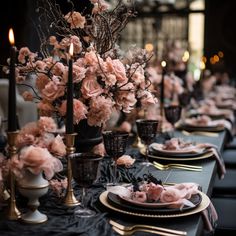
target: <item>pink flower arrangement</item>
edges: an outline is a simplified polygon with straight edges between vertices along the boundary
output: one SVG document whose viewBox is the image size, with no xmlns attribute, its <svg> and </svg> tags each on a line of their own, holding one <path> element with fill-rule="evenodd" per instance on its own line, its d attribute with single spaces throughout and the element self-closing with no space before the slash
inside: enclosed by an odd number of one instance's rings
<svg viewBox="0 0 236 236">
<path fill-rule="evenodd" d="M 54 136 L 53 132 L 56 132 L 57 128 L 55 121 L 50 117 L 40 117 L 39 121 L 29 123 L 21 129 L 18 135 L 17 140 L 17 146 L 19 149 L 19 153 L 13 157 L 10 161 L 11 168 L 17 177 L 21 178 L 24 174 L 26 169 L 30 171 L 34 174 L 38 174 L 42 171 L 45 175 L 47 179 L 51 179 L 56 172 L 62 171 L 63 167 L 61 161 L 58 159 L 66 155 L 66 148 L 62 139 L 61 135 Z"/>
<path fill-rule="evenodd" d="M 16 71 L 18 84 L 26 84 L 28 78 L 28 74 L 36 74 L 35 85 L 30 93 L 29 89 L 23 94 L 24 100 L 37 102 L 40 115 L 47 116 L 51 116 L 54 114 L 63 119 L 66 115 L 66 108 L 67 104 L 66 97 L 67 93 L 66 86 L 68 79 L 68 59 L 70 56 L 68 53 L 70 44 L 73 43 L 74 47 L 73 79 L 74 87 L 74 123 L 78 123 L 83 119 L 87 119 L 90 126 L 101 126 L 107 122 L 110 118 L 115 109 L 121 110 L 128 113 L 134 108 L 139 99 L 143 106 L 157 102 L 153 95 L 148 89 L 150 82 L 145 76 L 144 71 L 146 64 L 150 57 L 146 51 L 141 49 L 135 49 L 126 53 L 120 51 L 115 43 L 118 35 L 124 27 L 132 13 L 129 9 L 126 14 L 121 15 L 125 18 L 118 22 L 116 17 L 119 16 L 119 10 L 124 9 L 124 5 L 119 4 L 113 11 L 109 11 L 109 5 L 103 0 L 90 0 L 94 7 L 90 15 L 84 15 L 74 10 L 64 15 L 60 12 L 58 19 L 50 19 L 56 35 L 48 35 L 47 40 L 42 43 L 41 48 L 47 48 L 40 53 L 44 56 L 39 58 L 38 53 L 33 53 L 26 47 L 19 49 L 18 64 Z M 59 9 L 56 7 L 54 8 L 50 0 L 48 0 L 49 9 Z M 45 9 L 50 17 L 50 11 Z"/>
</svg>

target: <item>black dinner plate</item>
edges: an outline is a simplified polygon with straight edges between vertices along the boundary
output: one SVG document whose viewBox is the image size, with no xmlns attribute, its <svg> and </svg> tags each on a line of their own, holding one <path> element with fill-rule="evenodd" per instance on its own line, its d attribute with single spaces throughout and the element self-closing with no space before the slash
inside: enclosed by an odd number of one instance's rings
<svg viewBox="0 0 236 236">
<path fill-rule="evenodd" d="M 225 129 L 224 126 L 219 125 L 211 126 L 193 126 L 188 124 L 184 124 L 184 123 L 180 125 L 178 126 L 180 127 L 176 127 L 181 130 L 185 130 L 190 132 L 195 131 L 210 132 L 219 132 L 224 130 Z"/>
<path fill-rule="evenodd" d="M 189 200 L 190 201 L 195 205 L 194 207 L 186 206 L 185 205 L 182 209 L 170 208 L 146 208 L 141 206 L 129 204 L 116 194 L 109 192 L 107 196 L 108 203 L 109 203 L 115 207 L 116 207 L 123 210 L 130 211 L 138 213 L 148 213 L 155 214 L 165 213 L 163 214 L 175 213 L 184 212 L 195 208 L 201 203 L 202 199 L 202 198 L 200 194 L 196 194 L 192 196 Z"/>
<path fill-rule="evenodd" d="M 204 149 L 202 152 L 196 153 L 182 153 L 168 152 L 164 151 L 166 152 L 164 152 L 154 149 L 150 146 L 149 149 L 149 154 L 152 155 L 156 156 L 171 157 L 199 157 L 209 152 L 209 150 L 208 149 Z"/>
</svg>

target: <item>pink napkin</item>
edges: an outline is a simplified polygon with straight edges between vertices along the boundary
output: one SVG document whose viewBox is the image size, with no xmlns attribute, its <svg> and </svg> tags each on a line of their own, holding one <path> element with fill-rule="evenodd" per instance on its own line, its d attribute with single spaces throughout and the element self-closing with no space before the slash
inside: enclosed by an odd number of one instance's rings
<svg viewBox="0 0 236 236">
<path fill-rule="evenodd" d="M 222 158 L 221 157 L 221 156 L 218 151 L 217 148 L 213 147 L 211 148 L 210 149 L 214 155 L 217 165 L 218 168 L 217 169 L 218 175 L 220 179 L 223 179 L 226 172 L 226 170 L 224 162 Z"/>
<path fill-rule="evenodd" d="M 214 157 L 216 161 L 217 165 L 218 169 L 217 167 L 218 174 L 220 179 L 223 179 L 226 172 L 226 170 L 225 165 L 220 153 L 219 153 L 216 145 L 209 143 L 201 143 L 203 144 L 199 144 L 198 147 L 204 148 L 203 147 L 208 149 L 208 150 L 212 151 L 212 152 L 214 155 Z"/>
<path fill-rule="evenodd" d="M 211 201 L 209 205 L 205 210 L 204 210 L 201 212 L 204 224 L 205 230 L 207 230 L 209 232 L 213 232 L 216 226 L 217 220 L 218 220 L 218 216 L 214 206 Z"/>
</svg>

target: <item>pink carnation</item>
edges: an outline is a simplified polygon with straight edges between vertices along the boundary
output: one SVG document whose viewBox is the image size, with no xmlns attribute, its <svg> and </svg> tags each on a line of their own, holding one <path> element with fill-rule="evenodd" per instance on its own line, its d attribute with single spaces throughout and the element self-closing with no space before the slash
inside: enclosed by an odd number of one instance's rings
<svg viewBox="0 0 236 236">
<path fill-rule="evenodd" d="M 131 68 L 130 74 L 132 75 L 132 81 L 133 81 L 135 85 L 139 85 L 143 90 L 145 87 L 145 82 L 144 69 L 137 63 L 136 63 L 132 65 Z"/>
<path fill-rule="evenodd" d="M 51 116 L 52 114 L 55 110 L 55 109 L 52 105 L 52 104 L 46 101 L 42 101 L 44 100 L 40 101 L 37 105 L 38 108 L 40 112 L 39 112 L 41 116 Z"/>
<path fill-rule="evenodd" d="M 109 56 L 106 60 L 106 72 L 114 74 L 116 77 L 117 83 L 121 85 L 127 83 L 128 79 L 126 75 L 126 71 L 124 66 L 120 60 L 116 59 L 112 60 Z"/>
<path fill-rule="evenodd" d="M 110 117 L 112 113 L 112 109 L 114 104 L 110 98 L 106 98 L 103 96 L 98 96 L 100 97 L 93 98 L 91 99 L 90 104 L 90 109 L 87 116 L 89 126 L 100 126 L 106 122 Z"/>
<path fill-rule="evenodd" d="M 87 110 L 86 106 L 79 100 L 78 99 L 74 99 L 73 101 L 74 109 L 74 122 L 77 123 L 81 120 L 86 118 Z M 61 105 L 59 109 L 58 109 L 61 115 L 64 116 L 66 115 L 66 106 L 67 102 L 68 101 L 64 100 Z"/>
<path fill-rule="evenodd" d="M 135 105 L 137 101 L 135 97 L 135 93 L 131 91 L 120 91 L 116 94 L 118 94 L 116 100 L 117 105 L 125 112 L 129 113 L 134 107 L 134 105 Z"/>
<path fill-rule="evenodd" d="M 55 132 L 57 127 L 57 126 L 53 118 L 44 116 L 41 116 L 39 120 L 38 121 L 38 125 L 40 132 Z"/>
<path fill-rule="evenodd" d="M 65 16 L 66 21 L 70 24 L 70 28 L 72 29 L 79 28 L 84 28 L 85 20 L 86 22 L 85 17 L 82 16 L 79 12 L 73 11 L 74 12 L 70 12 L 66 15 Z"/>
<path fill-rule="evenodd" d="M 54 75 L 59 76 L 61 76 L 61 78 L 68 69 L 67 67 L 62 64 L 64 63 L 58 62 L 52 67 L 51 71 Z"/>
<path fill-rule="evenodd" d="M 155 98 L 154 97 L 151 92 L 150 92 L 146 90 L 141 90 L 143 91 L 140 91 L 138 95 L 141 100 L 141 104 L 144 106 L 147 106 L 157 103 L 157 99 Z"/>
<path fill-rule="evenodd" d="M 82 45 L 80 40 L 79 37 L 78 37 L 74 35 L 72 35 L 70 39 L 70 43 L 73 43 L 74 48 L 74 52 L 72 53 L 76 54 L 80 53 L 82 50 Z"/>
</svg>

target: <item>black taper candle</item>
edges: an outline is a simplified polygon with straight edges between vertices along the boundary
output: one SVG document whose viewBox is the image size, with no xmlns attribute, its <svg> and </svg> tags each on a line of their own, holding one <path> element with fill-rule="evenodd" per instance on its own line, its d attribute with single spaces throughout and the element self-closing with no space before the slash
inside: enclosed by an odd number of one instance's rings
<svg viewBox="0 0 236 236">
<path fill-rule="evenodd" d="M 68 70 L 68 74 L 67 91 L 67 103 L 66 120 L 66 132 L 67 134 L 71 134 L 74 133 L 73 116 L 73 61 L 72 57 L 73 53 L 73 44 L 71 44 L 70 49 L 70 56 L 71 56 L 69 60 Z"/>
<path fill-rule="evenodd" d="M 11 44 L 10 55 L 10 64 L 9 83 L 8 104 L 8 131 L 13 132 L 17 130 L 16 108 L 16 88 L 15 71 L 16 53 L 16 48 L 14 45 L 14 38 L 13 31 L 14 30 L 10 29 L 9 34 L 9 39 Z"/>
<path fill-rule="evenodd" d="M 166 64 L 166 62 L 164 61 L 161 62 L 162 69 L 162 73 L 161 88 L 160 95 L 160 99 L 162 106 L 164 103 L 164 86 L 165 88 L 164 83 L 164 78 L 166 74 L 166 68 L 165 70 Z"/>
</svg>

